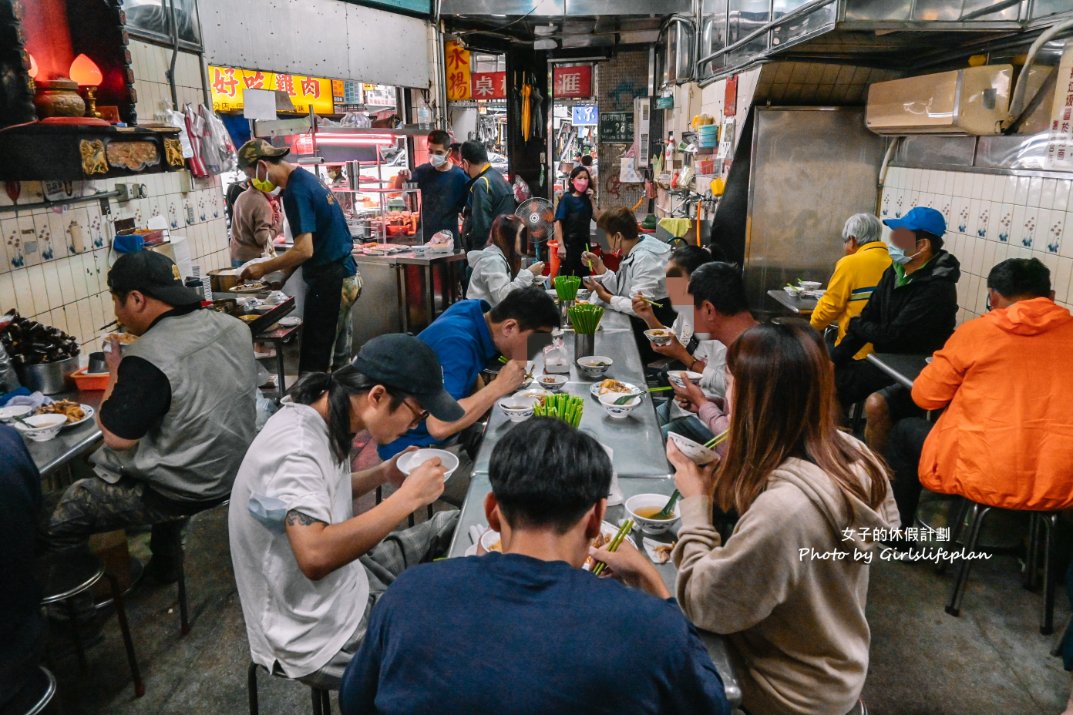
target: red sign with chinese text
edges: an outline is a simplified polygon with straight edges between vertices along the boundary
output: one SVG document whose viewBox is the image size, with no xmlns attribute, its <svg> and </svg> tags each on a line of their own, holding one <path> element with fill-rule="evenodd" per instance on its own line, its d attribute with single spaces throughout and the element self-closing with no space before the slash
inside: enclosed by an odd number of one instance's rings
<svg viewBox="0 0 1073 715">
<path fill-rule="evenodd" d="M 592 65 L 580 65 L 567 67 L 556 66 L 553 71 L 553 95 L 555 99 L 587 98 L 593 96 L 592 89 Z"/>
<path fill-rule="evenodd" d="M 479 100 L 506 99 L 506 72 L 476 72 L 471 75 L 472 87 L 471 91 L 472 99 Z"/>
</svg>

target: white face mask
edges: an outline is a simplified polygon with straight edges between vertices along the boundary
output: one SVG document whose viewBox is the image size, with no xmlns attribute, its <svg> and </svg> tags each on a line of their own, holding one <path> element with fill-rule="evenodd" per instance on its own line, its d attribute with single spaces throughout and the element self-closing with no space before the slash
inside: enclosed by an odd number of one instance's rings
<svg viewBox="0 0 1073 715">
<path fill-rule="evenodd" d="M 448 160 L 445 155 L 430 154 L 430 164 L 435 168 L 439 168 L 446 164 Z"/>
</svg>

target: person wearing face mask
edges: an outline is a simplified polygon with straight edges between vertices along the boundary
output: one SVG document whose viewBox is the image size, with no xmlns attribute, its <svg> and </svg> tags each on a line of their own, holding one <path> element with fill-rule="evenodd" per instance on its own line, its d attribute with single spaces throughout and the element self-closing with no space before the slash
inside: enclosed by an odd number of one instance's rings
<svg viewBox="0 0 1073 715">
<path fill-rule="evenodd" d="M 466 173 L 453 163 L 450 156 L 450 136 L 444 130 L 434 130 L 428 134 L 427 142 L 429 162 L 417 167 L 412 173 L 407 170 L 400 172 L 399 176 L 416 182 L 422 193 L 421 221 L 423 235 L 427 241 L 438 231 L 449 231 L 453 236 L 456 250 L 462 248 L 458 217 L 465 205 L 469 178 Z"/>
<path fill-rule="evenodd" d="M 883 221 L 892 231 L 889 250 L 893 264 L 883 274 L 871 297 L 859 316 L 849 321 L 844 338 L 831 353 L 839 399 L 844 408 L 866 399 L 868 422 L 866 434 L 870 446 L 880 451 L 885 447 L 885 430 L 889 432 L 890 419 L 911 416 L 917 412 L 907 390 L 869 361 L 852 359 L 869 342 L 878 353 L 929 354 L 942 347 L 955 328 L 958 305 L 956 283 L 960 276 L 960 266 L 956 258 L 942 248 L 946 226 L 942 213 L 930 208 L 914 207 L 903 218 Z"/>
<path fill-rule="evenodd" d="M 282 215 L 273 209 L 273 200 L 269 196 L 250 185 L 240 194 L 234 203 L 229 246 L 232 267 L 240 267 L 250 260 L 265 256 L 274 256 L 273 239 L 282 232 Z"/>
<path fill-rule="evenodd" d="M 479 142 L 470 140 L 463 143 L 460 149 L 461 163 L 462 170 L 470 177 L 469 190 L 466 207 L 466 218 L 463 229 L 462 244 L 466 251 L 482 248 L 488 239 L 492 223 L 497 216 L 514 213 L 516 206 L 513 190 L 501 173 L 493 169 L 489 161 L 486 147 Z"/>
<path fill-rule="evenodd" d="M 306 292 L 299 366 L 299 373 L 324 372 L 333 366 L 339 367 L 350 362 L 352 337 L 351 311 L 361 291 L 361 281 L 353 255 L 353 241 L 344 215 L 332 192 L 313 174 L 296 165 L 283 161 L 289 150 L 275 147 L 262 139 L 251 139 L 238 150 L 238 166 L 248 175 L 252 187 L 270 196 L 282 195 L 284 209 L 294 240 L 293 246 L 280 256 L 244 267 L 241 277 L 245 280 L 256 280 L 275 271 L 290 273 L 302 265 Z"/>
<path fill-rule="evenodd" d="M 589 266 L 582 262 L 582 255 L 590 242 L 590 224 L 593 218 L 599 219 L 602 213 L 595 205 L 595 196 L 590 170 L 586 167 L 580 164 L 572 170 L 568 182 L 568 190 L 559 201 L 555 216 L 555 236 L 561 261 L 559 275 L 589 276 L 590 272 Z"/>
<path fill-rule="evenodd" d="M 672 325 L 677 315 L 669 299 L 666 285 L 665 266 L 671 256 L 671 248 L 657 239 L 639 234 L 636 218 L 629 208 L 621 207 L 603 212 L 598 225 L 606 232 L 611 252 L 619 252 L 622 259 L 617 271 L 608 270 L 600 256 L 588 251 L 582 253 L 581 258 L 584 264 L 591 267 L 592 276 L 586 279 L 585 286 L 593 291 L 594 298 L 602 304 L 629 317 L 643 362 L 647 363 L 660 358 L 644 335 L 647 325 L 633 310 L 633 297 L 641 295 L 661 305 L 653 305 L 655 318 L 664 325 Z"/>
<path fill-rule="evenodd" d="M 492 307 L 498 305 L 513 290 L 533 285 L 543 273 L 544 263 L 538 261 L 525 269 L 521 268 L 521 257 L 526 254 L 526 228 L 522 219 L 512 215 L 497 216 L 493 223 L 487 246 L 482 250 L 470 251 L 466 258 L 472 271 L 466 293 L 468 299 L 487 301 Z"/>
</svg>

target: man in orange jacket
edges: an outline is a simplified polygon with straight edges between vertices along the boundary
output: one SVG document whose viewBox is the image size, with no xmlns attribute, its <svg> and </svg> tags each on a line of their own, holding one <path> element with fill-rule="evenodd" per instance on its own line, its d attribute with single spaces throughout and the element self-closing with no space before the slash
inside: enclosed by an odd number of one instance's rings
<svg viewBox="0 0 1073 715">
<path fill-rule="evenodd" d="M 1008 259 L 993 267 L 987 280 L 990 313 L 961 325 L 913 384 L 912 399 L 923 410 L 947 409 L 933 426 L 920 417 L 898 421 L 891 435 L 886 456 L 895 473 L 894 492 L 904 524 L 912 524 L 922 486 L 936 492 L 960 495 L 984 505 L 1015 509 L 1055 510 L 1073 507 L 1073 373 L 1062 367 L 1073 353 L 1073 314 L 1053 302 L 1049 271 L 1038 259 Z"/>
</svg>

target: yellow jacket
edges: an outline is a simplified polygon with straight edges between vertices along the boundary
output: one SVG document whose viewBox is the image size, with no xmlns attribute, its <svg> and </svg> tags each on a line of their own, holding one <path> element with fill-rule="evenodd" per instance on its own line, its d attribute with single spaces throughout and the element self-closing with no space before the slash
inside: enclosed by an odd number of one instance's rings
<svg viewBox="0 0 1073 715">
<path fill-rule="evenodd" d="M 838 261 L 827 288 L 810 317 L 810 323 L 815 330 L 822 331 L 829 325 L 838 322 L 838 331 L 836 345 L 843 340 L 850 320 L 860 314 L 871 296 L 882 275 L 892 262 L 885 243 L 881 241 L 874 241 L 864 245 L 851 255 L 845 256 Z M 859 361 L 872 352 L 872 344 L 867 344 L 853 357 Z"/>
</svg>

